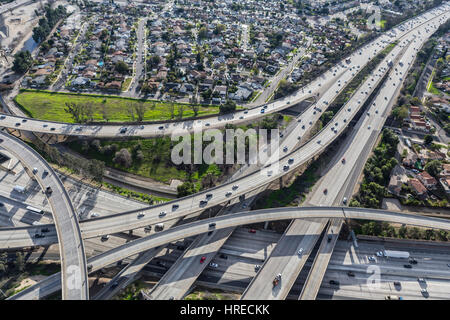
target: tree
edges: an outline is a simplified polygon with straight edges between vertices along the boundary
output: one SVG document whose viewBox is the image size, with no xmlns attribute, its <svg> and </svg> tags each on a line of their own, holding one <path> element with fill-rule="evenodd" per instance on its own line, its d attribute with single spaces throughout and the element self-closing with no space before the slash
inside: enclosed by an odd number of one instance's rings
<svg viewBox="0 0 450 320">
<path fill-rule="evenodd" d="M 89 161 L 88 171 L 93 179 L 100 182 L 102 181 L 105 169 L 105 163 L 102 161 L 95 159 L 93 159 Z"/>
<path fill-rule="evenodd" d="M 118 61 L 115 65 L 115 70 L 119 73 L 123 75 L 128 73 L 129 69 L 127 64 L 123 61 Z"/>
<path fill-rule="evenodd" d="M 442 170 L 442 165 L 440 161 L 438 160 L 432 160 L 425 165 L 424 170 L 434 177 L 437 177 L 438 175 Z"/>
<path fill-rule="evenodd" d="M 25 268 L 25 264 L 24 257 L 22 252 L 17 252 L 16 255 L 15 266 L 19 271 L 23 271 Z"/>
<path fill-rule="evenodd" d="M 233 101 L 229 99 L 227 99 L 226 103 L 222 105 L 221 104 L 219 108 L 220 112 L 220 113 L 224 114 L 234 112 L 236 109 L 236 103 Z"/>
<path fill-rule="evenodd" d="M 27 50 L 25 51 L 19 51 L 21 52 L 15 54 L 14 56 L 14 60 L 12 69 L 16 72 L 21 74 L 24 73 L 32 66 L 33 62 L 31 55 L 31 53 Z"/>
<path fill-rule="evenodd" d="M 139 122 L 143 121 L 145 114 L 146 110 L 146 106 L 144 102 L 142 100 L 134 105 L 137 117 L 137 119 Z"/>
<path fill-rule="evenodd" d="M 75 122 L 80 123 L 82 122 L 83 112 L 83 108 L 82 104 L 71 102 L 66 102 L 65 104 L 66 106 L 64 110 L 71 115 Z"/>
<path fill-rule="evenodd" d="M 433 136 L 431 135 L 425 135 L 424 140 L 425 144 L 430 145 L 433 141 Z"/>
<path fill-rule="evenodd" d="M 192 104 L 191 106 L 193 113 L 194 111 L 194 116 L 196 117 L 198 115 L 199 109 L 200 108 L 199 105 L 195 104 Z"/>
<path fill-rule="evenodd" d="M 198 38 L 201 39 L 205 39 L 207 36 L 208 32 L 206 28 L 207 27 L 201 27 L 199 30 L 198 34 Z"/>
<path fill-rule="evenodd" d="M 125 167 L 125 168 L 129 168 L 131 166 L 132 162 L 132 158 L 130 153 L 127 148 L 122 148 L 120 151 L 116 152 L 114 159 L 113 157 L 113 162 L 115 162 L 115 163 Z"/>
<path fill-rule="evenodd" d="M 194 184 L 192 182 L 188 181 L 185 182 L 177 187 L 177 196 L 178 198 L 190 195 L 196 193 L 197 191 Z"/>
</svg>

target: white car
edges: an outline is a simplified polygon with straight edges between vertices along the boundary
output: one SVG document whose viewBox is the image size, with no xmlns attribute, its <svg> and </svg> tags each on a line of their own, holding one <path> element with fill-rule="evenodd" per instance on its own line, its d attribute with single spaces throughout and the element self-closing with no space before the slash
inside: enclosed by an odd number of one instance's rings
<svg viewBox="0 0 450 320">
<path fill-rule="evenodd" d="M 375 257 L 371 256 L 369 256 L 368 259 L 369 261 L 374 262 L 376 261 Z"/>
<path fill-rule="evenodd" d="M 379 257 L 383 257 L 383 252 L 382 251 L 378 251 L 377 253 L 376 251 L 376 256 Z"/>
<path fill-rule="evenodd" d="M 214 268 L 218 268 L 218 264 L 216 263 L 211 262 L 209 265 L 210 265 L 210 267 Z"/>
<path fill-rule="evenodd" d="M 97 213 L 92 213 L 91 216 L 92 218 L 97 217 L 100 215 Z"/>
<path fill-rule="evenodd" d="M 298 255 L 301 256 L 303 253 L 303 248 L 300 248 L 298 251 Z"/>
</svg>

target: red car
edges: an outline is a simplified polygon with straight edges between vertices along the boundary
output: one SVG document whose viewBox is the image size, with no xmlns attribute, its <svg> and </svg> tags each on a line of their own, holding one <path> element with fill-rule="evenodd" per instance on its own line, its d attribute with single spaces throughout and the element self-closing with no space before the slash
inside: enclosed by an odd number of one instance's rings
<svg viewBox="0 0 450 320">
<path fill-rule="evenodd" d="M 204 257 L 203 255 L 200 260 L 200 263 L 204 263 L 204 262 L 206 259 L 205 255 Z"/>
<path fill-rule="evenodd" d="M 256 233 L 256 230 L 254 229 L 249 229 L 249 233 Z"/>
</svg>

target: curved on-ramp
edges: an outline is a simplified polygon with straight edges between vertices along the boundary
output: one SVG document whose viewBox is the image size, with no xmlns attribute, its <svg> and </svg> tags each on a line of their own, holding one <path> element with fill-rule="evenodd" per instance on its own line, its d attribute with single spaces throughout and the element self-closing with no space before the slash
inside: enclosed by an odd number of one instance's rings
<svg viewBox="0 0 450 320">
<path fill-rule="evenodd" d="M 231 227 L 269 221 L 305 218 L 332 218 L 355 219 L 364 219 L 412 225 L 446 230 L 450 230 L 450 220 L 422 216 L 389 211 L 363 208 L 333 207 L 291 207 L 289 208 L 277 208 L 243 212 L 207 219 L 176 227 L 130 242 L 91 258 L 88 261 L 90 272 L 93 272 L 125 258 L 171 242 L 211 231 Z M 61 288 L 61 277 L 55 274 L 8 299 L 37 299 L 42 298 L 57 291 Z"/>
<path fill-rule="evenodd" d="M 0 131 L 0 148 L 5 149 L 16 157 L 22 164 L 30 176 L 34 177 L 44 191 L 50 186 L 52 192 L 47 192 L 47 198 L 51 207 L 57 233 L 60 251 L 61 267 L 61 277 L 63 285 L 62 298 L 72 300 L 87 300 L 89 296 L 89 288 L 87 278 L 86 260 L 83 243 L 74 208 L 68 195 L 62 183 L 54 171 L 42 157 L 33 149 L 18 139 L 6 133 Z"/>
</svg>

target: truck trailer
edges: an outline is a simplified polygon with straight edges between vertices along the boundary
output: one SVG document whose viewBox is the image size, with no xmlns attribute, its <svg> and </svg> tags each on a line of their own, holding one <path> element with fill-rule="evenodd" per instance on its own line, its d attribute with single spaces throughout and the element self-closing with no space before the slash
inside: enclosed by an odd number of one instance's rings
<svg viewBox="0 0 450 320">
<path fill-rule="evenodd" d="M 410 255 L 409 252 L 405 251 L 401 251 L 385 250 L 383 254 L 384 254 L 385 257 L 390 258 L 394 258 L 409 259 Z"/>
</svg>

